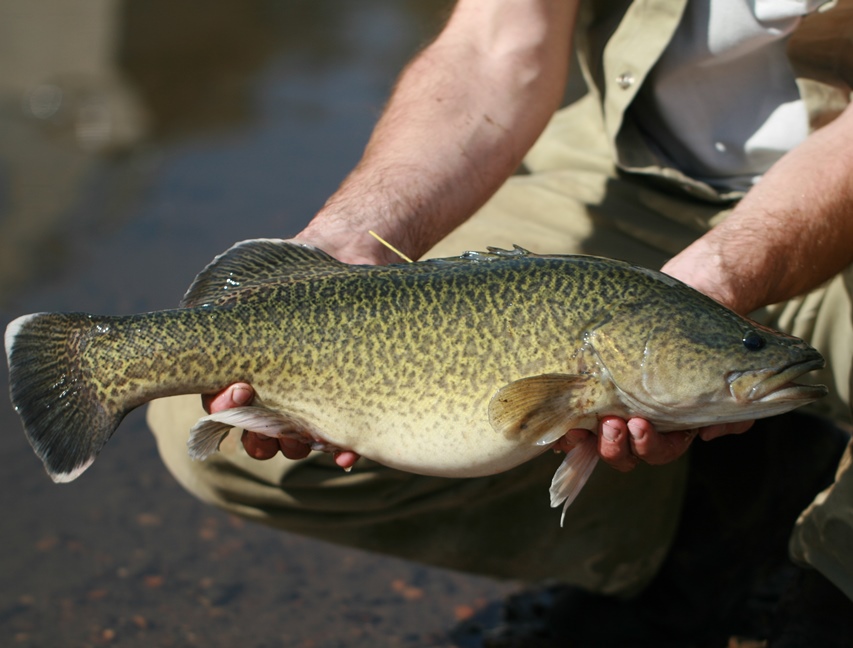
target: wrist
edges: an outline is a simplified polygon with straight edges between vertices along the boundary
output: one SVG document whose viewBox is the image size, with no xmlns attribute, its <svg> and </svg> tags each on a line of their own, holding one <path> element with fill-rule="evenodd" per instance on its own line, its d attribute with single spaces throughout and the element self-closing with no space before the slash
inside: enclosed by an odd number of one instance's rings
<svg viewBox="0 0 853 648">
<path fill-rule="evenodd" d="M 745 278 L 733 269 L 722 251 L 716 250 L 712 242 L 708 242 L 706 235 L 668 261 L 661 270 L 665 273 L 681 281 L 717 301 L 728 308 L 744 316 L 763 305 L 755 290 L 744 290 Z"/>
<path fill-rule="evenodd" d="M 371 228 L 365 224 L 364 229 L 344 221 L 326 218 L 322 211 L 307 227 L 294 237 L 295 241 L 311 245 L 320 249 L 342 262 L 350 264 L 383 265 L 401 262 L 401 258 L 369 234 Z"/>
</svg>

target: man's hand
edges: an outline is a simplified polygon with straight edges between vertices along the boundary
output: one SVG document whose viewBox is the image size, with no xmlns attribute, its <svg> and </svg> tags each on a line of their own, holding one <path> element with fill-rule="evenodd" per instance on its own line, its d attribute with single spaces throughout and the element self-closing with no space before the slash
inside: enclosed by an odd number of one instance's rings
<svg viewBox="0 0 853 648">
<path fill-rule="evenodd" d="M 291 438 L 285 437 L 274 438 L 248 431 L 243 431 L 242 442 L 246 451 L 251 457 L 261 460 L 270 459 L 280 451 L 283 455 L 292 460 L 304 459 L 311 451 L 311 447 L 307 444 Z M 219 393 L 201 395 L 204 408 L 211 413 L 242 406 L 250 404 L 254 397 L 254 392 L 251 386 L 245 383 L 235 383 Z M 350 451 L 343 451 L 335 454 L 335 461 L 338 466 L 345 469 L 351 468 L 360 456 Z"/>
<path fill-rule="evenodd" d="M 627 420 L 613 416 L 607 416 L 600 421 L 597 432 L 599 454 L 603 460 L 619 471 L 627 472 L 633 469 L 641 461 L 653 465 L 662 465 L 678 459 L 686 452 L 694 438 L 699 435 L 705 441 L 729 434 L 739 434 L 745 432 L 753 425 L 754 421 L 715 425 L 697 429 L 659 433 L 649 421 L 636 417 Z M 558 451 L 569 452 L 578 444 L 587 438 L 593 432 L 583 429 L 572 429 L 553 447 Z"/>
<path fill-rule="evenodd" d="M 314 227 L 319 233 L 302 233 L 290 240 L 295 243 L 304 243 L 320 248 L 346 263 L 357 263 L 380 264 L 395 260 L 383 256 L 389 251 L 369 236 L 362 237 L 359 245 L 353 245 L 351 236 L 326 233 L 323 227 Z M 287 459 L 296 460 L 306 458 L 311 451 L 310 445 L 292 438 L 282 437 L 274 438 L 250 431 L 243 431 L 242 443 L 248 455 L 256 459 L 265 460 L 273 457 L 280 451 Z M 251 385 L 244 383 L 236 383 L 217 393 L 202 395 L 202 403 L 205 410 L 211 413 L 242 406 L 249 405 L 254 398 L 254 391 Z M 351 451 L 342 451 L 335 454 L 335 464 L 348 470 L 357 462 L 359 455 Z"/>
</svg>

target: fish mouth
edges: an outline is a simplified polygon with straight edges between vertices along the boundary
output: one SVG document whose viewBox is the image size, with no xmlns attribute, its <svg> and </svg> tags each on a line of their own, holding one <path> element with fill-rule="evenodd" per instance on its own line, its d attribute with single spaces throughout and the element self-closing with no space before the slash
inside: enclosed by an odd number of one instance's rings
<svg viewBox="0 0 853 648">
<path fill-rule="evenodd" d="M 748 371 L 734 372 L 728 376 L 731 391 L 737 400 L 743 401 L 767 403 L 781 401 L 796 401 L 804 403 L 812 401 L 827 395 L 828 389 L 822 385 L 810 385 L 793 382 L 795 379 L 814 370 L 822 368 L 825 364 L 822 357 L 789 365 L 778 371 Z"/>
</svg>

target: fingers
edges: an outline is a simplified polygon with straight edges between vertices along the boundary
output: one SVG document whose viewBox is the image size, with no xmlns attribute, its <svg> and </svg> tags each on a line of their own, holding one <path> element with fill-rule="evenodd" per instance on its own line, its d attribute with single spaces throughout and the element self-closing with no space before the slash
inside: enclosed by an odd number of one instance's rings
<svg viewBox="0 0 853 648">
<path fill-rule="evenodd" d="M 242 443 L 246 451 L 251 457 L 261 460 L 272 458 L 280 451 L 287 457 L 291 459 L 302 459 L 310 453 L 310 446 L 290 438 L 274 438 L 244 430 L 242 437 Z M 250 384 L 243 383 L 236 383 L 215 394 L 202 394 L 202 402 L 204 407 L 208 412 L 213 413 L 250 404 L 254 397 L 254 391 Z"/>
<path fill-rule="evenodd" d="M 341 451 L 336 453 L 334 458 L 336 465 L 348 471 L 352 468 L 361 455 L 351 451 Z"/>
<path fill-rule="evenodd" d="M 627 425 L 629 430 L 632 453 L 641 460 L 652 465 L 662 465 L 676 460 L 684 454 L 697 434 L 697 430 L 676 431 L 663 434 L 656 431 L 652 424 L 642 418 L 633 418 L 628 421 Z"/>
<path fill-rule="evenodd" d="M 556 452 L 568 453 L 576 446 L 588 438 L 593 433 L 589 430 L 577 428 L 568 431 L 552 448 Z"/>
<path fill-rule="evenodd" d="M 640 461 L 653 465 L 662 465 L 676 460 L 685 453 L 696 436 L 700 436 L 705 442 L 729 434 L 740 434 L 750 429 L 755 421 L 749 421 L 709 426 L 697 429 L 659 433 L 649 421 L 638 417 L 626 419 L 614 416 L 601 418 L 598 431 L 598 450 L 602 459 L 616 469 L 623 472 L 633 470 Z M 572 429 L 554 445 L 554 450 L 567 453 L 593 432 L 583 429 Z"/>
<path fill-rule="evenodd" d="M 241 440 L 248 455 L 259 460 L 272 459 L 279 451 L 290 460 L 298 460 L 307 457 L 311 451 L 310 445 L 289 437 L 271 437 L 249 431 L 244 431 Z M 254 399 L 254 391 L 250 384 L 243 383 L 236 383 L 217 393 L 202 395 L 202 403 L 206 411 L 213 413 L 249 404 Z M 359 454 L 349 451 L 342 451 L 335 454 L 335 464 L 349 471 L 359 458 Z"/>
<path fill-rule="evenodd" d="M 285 456 L 296 455 L 292 458 L 302 458 L 310 452 L 310 448 L 300 448 L 303 444 L 288 446 L 286 450 L 281 446 L 278 439 L 265 436 L 244 430 L 241 441 L 248 455 L 256 459 L 263 460 L 271 458 L 281 449 Z M 236 383 L 215 394 L 202 394 L 202 400 L 203 406 L 208 412 L 213 413 L 249 404 L 254 399 L 254 392 L 251 386 L 245 383 Z"/>
<path fill-rule="evenodd" d="M 632 452 L 630 437 L 627 421 L 621 418 L 613 416 L 603 417 L 599 425 L 598 448 L 601 458 L 617 470 L 627 472 L 633 469 L 637 464 L 639 460 Z"/>
<path fill-rule="evenodd" d="M 287 459 L 298 460 L 307 457 L 311 451 L 310 445 L 289 437 L 271 437 L 249 431 L 244 431 L 241 440 L 246 451 L 251 457 L 260 460 L 272 459 L 280 450 Z"/>
<path fill-rule="evenodd" d="M 629 439 L 628 429 L 626 420 L 614 416 L 603 418 L 598 427 L 598 448 L 601 458 L 617 469 L 623 471 L 630 471 L 638 462 L 637 457 L 632 454 Z M 553 447 L 554 451 L 568 453 L 585 440 L 594 433 L 588 429 L 575 428 L 568 431 Z"/>
<path fill-rule="evenodd" d="M 261 460 L 269 459 L 276 455 L 280 448 L 279 439 L 253 433 L 254 432 L 244 431 L 241 440 L 244 447 L 248 455 L 256 459 Z"/>
<path fill-rule="evenodd" d="M 696 430 L 659 433 L 649 421 L 637 417 L 626 420 L 618 417 L 606 417 L 601 420 L 599 428 L 599 452 L 603 460 L 618 470 L 625 472 L 632 470 L 641 461 L 653 465 L 662 465 L 676 460 L 686 452 L 696 435 Z"/>
<path fill-rule="evenodd" d="M 225 410 L 246 405 L 250 403 L 254 397 L 254 392 L 251 386 L 245 383 L 236 383 L 219 392 L 214 394 L 202 394 L 202 402 L 204 409 L 210 413 L 214 413 Z"/>
<path fill-rule="evenodd" d="M 311 453 L 311 448 L 306 444 L 288 437 L 271 437 L 244 430 L 241 440 L 248 455 L 256 459 L 263 460 L 272 458 L 280 451 L 288 458 L 294 460 L 303 459 Z"/>
<path fill-rule="evenodd" d="M 727 424 L 714 425 L 699 429 L 699 436 L 705 441 L 709 441 L 716 438 L 730 434 L 740 434 L 745 432 L 751 428 L 755 421 L 752 420 Z"/>
<path fill-rule="evenodd" d="M 280 451 L 289 459 L 298 460 L 306 457 L 311 453 L 310 445 L 288 437 L 280 437 L 274 438 L 244 430 L 242 437 L 242 443 L 247 453 L 252 457 L 259 460 L 264 460 L 272 458 Z M 335 454 L 335 463 L 340 467 L 346 470 L 350 470 L 361 456 L 351 451 L 340 451 Z"/>
<path fill-rule="evenodd" d="M 280 437 L 271 440 L 277 443 L 277 449 L 281 451 L 284 456 L 292 460 L 298 460 L 307 457 L 311 451 L 311 447 L 306 443 L 290 437 Z"/>
</svg>

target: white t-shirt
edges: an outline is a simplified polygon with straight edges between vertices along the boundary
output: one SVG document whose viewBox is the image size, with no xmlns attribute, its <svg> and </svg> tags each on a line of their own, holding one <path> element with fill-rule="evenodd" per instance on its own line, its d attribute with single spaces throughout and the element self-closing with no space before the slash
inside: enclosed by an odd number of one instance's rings
<svg viewBox="0 0 853 648">
<path fill-rule="evenodd" d="M 795 76 L 786 55 L 786 40 L 803 16 L 819 7 L 826 0 L 691 0 L 671 42 L 651 72 L 631 110 L 656 153 L 690 176 L 723 190 L 747 190 L 777 160 L 808 135 L 808 116 L 795 82 Z"/>
</svg>

